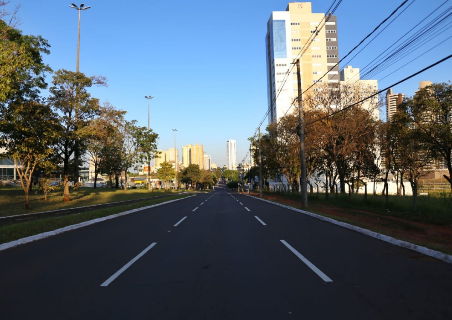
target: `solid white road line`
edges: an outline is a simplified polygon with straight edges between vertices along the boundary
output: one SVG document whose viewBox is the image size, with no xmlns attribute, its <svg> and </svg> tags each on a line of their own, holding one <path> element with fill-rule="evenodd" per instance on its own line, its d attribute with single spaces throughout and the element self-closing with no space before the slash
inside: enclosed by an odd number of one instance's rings
<svg viewBox="0 0 452 320">
<path fill-rule="evenodd" d="M 105 287 L 107 286 L 113 281 L 121 274 L 126 270 L 135 262 L 158 243 L 154 242 L 128 263 L 119 270 L 103 283 L 102 282 L 101 286 Z"/>
<path fill-rule="evenodd" d="M 326 282 L 333 282 L 332 280 L 321 271 L 314 265 L 301 254 L 291 246 L 284 240 L 279 240 L 290 250 L 301 260 L 313 271 L 321 278 Z"/>
<path fill-rule="evenodd" d="M 188 217 L 186 216 L 183 218 L 178 222 L 173 226 L 176 227 L 183 221 Z"/>
<path fill-rule="evenodd" d="M 259 222 L 265 226 L 266 225 L 261 219 L 256 216 L 255 217 Z"/>
<path fill-rule="evenodd" d="M 196 211 L 198 208 L 197 206 L 196 208 L 192 210 L 192 212 Z"/>
<path fill-rule="evenodd" d="M 199 205 L 203 205 L 205 203 L 203 202 Z"/>
<path fill-rule="evenodd" d="M 239 203 L 243 206 L 243 205 L 240 201 Z"/>
<path fill-rule="evenodd" d="M 248 211 L 249 211 L 251 210 L 246 207 L 244 208 Z"/>
</svg>

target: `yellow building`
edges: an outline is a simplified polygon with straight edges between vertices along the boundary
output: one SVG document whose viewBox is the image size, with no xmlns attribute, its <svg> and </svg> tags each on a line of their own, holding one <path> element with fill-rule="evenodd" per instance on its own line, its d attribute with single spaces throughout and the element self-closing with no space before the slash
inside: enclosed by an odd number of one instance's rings
<svg viewBox="0 0 452 320">
<path fill-rule="evenodd" d="M 197 142 L 195 145 L 187 145 L 182 147 L 182 163 L 183 167 L 187 168 L 190 164 L 198 164 L 201 170 L 204 166 L 204 154 L 203 145 L 199 145 Z"/>
<path fill-rule="evenodd" d="M 164 151 L 160 150 L 160 154 L 159 156 L 155 158 L 155 169 L 156 169 L 160 168 L 161 164 L 161 163 L 166 162 L 170 163 L 174 165 L 176 161 L 176 154 L 178 158 L 178 150 L 176 150 L 176 153 L 174 148 L 170 148 L 170 149 Z"/>
</svg>

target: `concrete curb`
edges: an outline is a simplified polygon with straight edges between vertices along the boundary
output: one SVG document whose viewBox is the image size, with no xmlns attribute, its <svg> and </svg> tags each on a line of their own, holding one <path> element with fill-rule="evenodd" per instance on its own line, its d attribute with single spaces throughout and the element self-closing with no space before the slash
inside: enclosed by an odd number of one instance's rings
<svg viewBox="0 0 452 320">
<path fill-rule="evenodd" d="M 149 206 L 137 208 L 116 214 L 101 218 L 94 219 L 77 224 L 54 230 L 20 239 L 6 243 L 0 245 L 0 251 L 1 251 L 21 245 L 36 241 L 42 239 L 57 235 L 69 231 L 74 230 L 108 220 L 123 216 L 140 211 L 152 208 L 193 197 L 193 196 L 172 200 Z"/>
<path fill-rule="evenodd" d="M 321 220 L 346 228 L 377 239 L 391 244 L 415 251 L 422 254 L 429 256 L 447 263 L 452 264 L 452 255 L 450 255 L 408 242 L 400 240 L 381 234 L 359 227 L 346 223 L 335 220 L 330 218 L 306 211 L 298 209 L 288 206 L 284 205 L 260 198 L 247 195 L 247 196 L 279 206 L 284 208 L 304 214 L 315 218 Z"/>
</svg>

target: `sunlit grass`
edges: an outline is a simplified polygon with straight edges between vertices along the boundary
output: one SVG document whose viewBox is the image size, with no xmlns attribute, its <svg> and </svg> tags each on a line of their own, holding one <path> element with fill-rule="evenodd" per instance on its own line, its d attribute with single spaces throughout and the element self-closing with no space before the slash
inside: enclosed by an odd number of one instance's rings
<svg viewBox="0 0 452 320">
<path fill-rule="evenodd" d="M 29 211 L 25 209 L 25 197 L 22 188 L 18 187 L 0 187 L 0 216 L 6 216 L 48 211 L 100 204 L 104 203 L 154 197 L 171 194 L 171 192 L 166 192 L 163 190 L 158 191 L 154 190 L 152 192 L 145 189 L 128 189 L 127 191 L 107 188 L 81 188 L 71 192 L 71 201 L 67 202 L 63 202 L 62 190 L 55 191 L 48 193 L 47 200 L 44 200 L 44 193 L 33 190 L 29 193 L 30 207 Z"/>
<path fill-rule="evenodd" d="M 26 237 L 54 230 L 79 223 L 99 218 L 142 207 L 164 202 L 189 196 L 188 194 L 180 195 L 173 194 L 168 197 L 147 200 L 137 203 L 126 204 L 82 213 L 73 215 L 45 218 L 18 223 L 10 225 L 0 226 L 0 243 L 5 243 Z"/>
</svg>

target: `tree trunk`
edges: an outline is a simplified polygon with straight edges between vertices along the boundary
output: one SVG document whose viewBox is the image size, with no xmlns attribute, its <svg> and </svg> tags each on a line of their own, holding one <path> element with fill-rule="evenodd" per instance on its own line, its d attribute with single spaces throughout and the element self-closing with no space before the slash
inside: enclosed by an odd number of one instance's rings
<svg viewBox="0 0 452 320">
<path fill-rule="evenodd" d="M 409 178 L 410 183 L 412 188 L 413 198 L 413 211 L 416 211 L 417 207 L 417 180 L 412 178 Z"/>
<path fill-rule="evenodd" d="M 25 209 L 28 209 L 26 210 L 30 209 L 29 206 L 29 193 L 28 188 L 26 188 L 24 189 L 25 195 Z"/>
<path fill-rule="evenodd" d="M 68 179 L 68 175 L 66 173 L 64 176 L 64 187 L 63 198 L 64 202 L 66 202 L 70 201 L 69 183 Z"/>
</svg>

